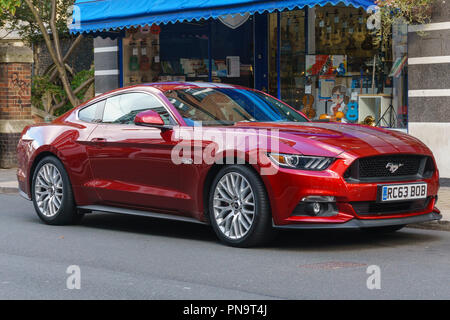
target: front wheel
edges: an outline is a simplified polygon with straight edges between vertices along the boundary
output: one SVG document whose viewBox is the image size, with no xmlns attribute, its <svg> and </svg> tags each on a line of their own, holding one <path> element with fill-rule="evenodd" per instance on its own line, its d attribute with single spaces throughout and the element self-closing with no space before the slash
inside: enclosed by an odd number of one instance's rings
<svg viewBox="0 0 450 320">
<path fill-rule="evenodd" d="M 76 223 L 80 221 L 83 215 L 79 213 L 76 207 L 72 192 L 72 190 L 68 175 L 60 161 L 56 157 L 49 156 L 42 159 L 38 164 L 34 173 L 32 182 L 33 202 L 36 211 L 41 220 L 48 224 L 55 225 L 63 225 Z"/>
<path fill-rule="evenodd" d="M 273 233 L 270 206 L 264 185 L 257 173 L 250 168 L 243 165 L 229 165 L 220 170 L 212 184 L 209 196 L 209 211 L 211 223 L 215 232 L 221 241 L 228 245 L 238 247 L 249 247 L 263 244 L 272 238 Z"/>
</svg>

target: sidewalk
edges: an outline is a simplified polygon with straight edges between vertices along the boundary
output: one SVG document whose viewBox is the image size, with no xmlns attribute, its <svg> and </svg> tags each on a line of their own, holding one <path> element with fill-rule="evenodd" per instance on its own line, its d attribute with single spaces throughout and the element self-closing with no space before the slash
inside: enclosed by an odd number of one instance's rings
<svg viewBox="0 0 450 320">
<path fill-rule="evenodd" d="M 441 187 L 438 196 L 438 201 L 437 206 L 440 210 L 443 217 L 440 221 L 436 222 L 432 222 L 413 225 L 410 226 L 418 228 L 434 229 L 441 230 L 446 230 L 450 231 L 450 187 L 446 186 L 445 187 Z M 18 187 L 16 177 L 16 169 L 0 169 L 0 193 L 18 193 Z"/>
<path fill-rule="evenodd" d="M 17 193 L 18 191 L 18 185 L 16 175 L 16 170 L 15 168 L 13 169 L 0 169 L 0 193 Z"/>
<path fill-rule="evenodd" d="M 441 187 L 438 194 L 438 201 L 436 207 L 441 211 L 442 217 L 441 221 L 436 221 L 419 224 L 413 225 L 409 225 L 413 227 L 428 229 L 443 230 L 450 231 L 450 186 Z"/>
</svg>

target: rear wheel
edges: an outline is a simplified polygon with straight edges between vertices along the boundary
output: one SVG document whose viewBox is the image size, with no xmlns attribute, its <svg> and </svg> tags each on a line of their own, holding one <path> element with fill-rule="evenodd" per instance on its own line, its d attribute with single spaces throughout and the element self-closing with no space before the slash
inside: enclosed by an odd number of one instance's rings
<svg viewBox="0 0 450 320">
<path fill-rule="evenodd" d="M 74 200 L 71 186 L 68 175 L 60 161 L 56 157 L 49 156 L 42 159 L 38 164 L 34 173 L 32 182 L 33 202 L 36 211 L 38 215 L 45 223 L 53 225 L 61 225 L 77 223 L 82 219 L 83 215 L 78 212 Z"/>
<path fill-rule="evenodd" d="M 387 233 L 392 233 L 397 231 L 406 226 L 404 225 L 396 225 L 394 226 L 389 226 L 379 227 L 367 228 L 361 229 L 364 231 L 370 233 L 378 234 Z"/>
<path fill-rule="evenodd" d="M 273 234 L 271 223 L 271 213 L 268 199 L 264 185 L 258 175 L 251 169 L 242 165 L 231 165 L 223 168 L 217 175 L 212 184 L 209 196 L 209 206 L 210 220 L 214 230 L 221 241 L 228 245 L 238 247 L 247 247 L 259 245 L 271 239 Z"/>
</svg>

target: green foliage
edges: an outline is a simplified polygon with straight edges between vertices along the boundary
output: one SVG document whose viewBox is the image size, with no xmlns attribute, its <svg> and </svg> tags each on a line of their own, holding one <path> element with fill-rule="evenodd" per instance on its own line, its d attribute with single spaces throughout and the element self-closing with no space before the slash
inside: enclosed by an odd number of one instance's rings
<svg viewBox="0 0 450 320">
<path fill-rule="evenodd" d="M 11 13 L 14 14 L 16 10 L 17 7 L 21 5 L 21 0 L 0 0 L 0 9 L 6 10 Z"/>
<path fill-rule="evenodd" d="M 89 86 L 83 87 L 82 91 L 78 89 L 82 83 L 90 84 L 90 82 L 84 83 L 89 79 L 93 79 L 94 76 L 93 71 L 82 71 L 76 74 L 72 74 L 72 69 L 68 65 L 67 70 L 61 71 L 60 67 L 55 75 L 55 65 L 63 65 L 65 61 L 57 61 L 58 59 L 53 52 L 54 64 L 47 69 L 43 75 L 35 76 L 32 82 L 32 104 L 36 107 L 41 109 L 53 115 L 59 115 L 73 107 L 69 101 L 77 102 L 73 92 L 79 91 L 76 95 L 79 100 L 83 101 Z M 0 0 L 0 26 L 9 31 L 14 31 L 18 32 L 22 39 L 30 45 L 34 44 L 43 43 L 44 37 L 48 35 L 47 40 L 52 38 L 55 34 L 50 32 L 49 28 L 52 17 L 52 0 Z M 68 31 L 67 20 L 71 13 L 68 9 L 74 4 L 74 0 L 56 0 L 54 22 L 59 38 L 66 38 L 67 39 L 72 37 Z M 52 44 L 46 41 L 47 48 L 52 52 L 63 51 L 62 48 L 55 48 L 60 45 L 56 41 Z M 66 86 L 65 91 L 63 84 L 67 81 L 70 83 L 71 89 Z M 40 29 L 43 24 L 47 30 Z"/>
<path fill-rule="evenodd" d="M 49 77 L 47 75 L 43 76 L 37 76 L 33 77 L 31 92 L 33 94 L 31 95 L 32 105 L 40 109 L 44 110 L 46 109 L 44 105 L 43 99 L 46 93 L 47 94 L 51 95 L 55 100 L 62 101 L 62 98 L 65 97 L 65 93 L 61 86 L 55 84 L 49 81 Z"/>
<path fill-rule="evenodd" d="M 32 86 L 32 105 L 49 113 L 49 106 L 45 103 L 49 103 L 52 105 L 60 103 L 62 101 L 66 100 L 67 94 L 59 83 L 51 82 L 48 76 L 44 75 L 45 76 L 37 76 L 33 77 Z M 74 75 L 71 82 L 71 86 L 73 90 L 77 89 L 83 83 L 94 76 L 94 70 L 83 70 Z M 54 111 L 54 115 L 57 116 L 61 115 L 74 107 L 68 102 L 63 106 Z M 89 86 L 82 90 L 77 94 L 77 98 L 81 101 L 84 101 Z"/>
<path fill-rule="evenodd" d="M 380 28 L 375 32 L 376 36 L 376 40 L 385 42 L 390 38 L 393 24 L 423 24 L 430 23 L 431 19 L 431 8 L 435 0 L 378 0 L 374 3 L 379 7 L 378 18 L 380 22 Z"/>
<path fill-rule="evenodd" d="M 86 81 L 94 77 L 94 70 L 90 69 L 92 70 L 83 70 L 74 75 L 71 82 L 71 86 L 73 90 L 77 89 L 79 87 Z M 77 94 L 77 98 L 81 101 L 84 101 L 84 97 L 88 88 L 87 86 L 86 88 L 82 90 Z"/>
<path fill-rule="evenodd" d="M 0 0 L 0 25 L 10 31 L 17 31 L 23 40 L 31 44 L 42 40 L 41 32 L 31 11 L 27 4 L 22 0 Z M 69 7 L 74 4 L 74 0 L 57 0 L 56 13 L 56 19 L 55 23 L 59 35 L 67 37 L 69 35 L 67 26 L 68 10 Z M 51 14 L 51 0 L 32 0 L 33 4 L 38 11 L 40 17 L 45 25 L 49 25 Z"/>
</svg>

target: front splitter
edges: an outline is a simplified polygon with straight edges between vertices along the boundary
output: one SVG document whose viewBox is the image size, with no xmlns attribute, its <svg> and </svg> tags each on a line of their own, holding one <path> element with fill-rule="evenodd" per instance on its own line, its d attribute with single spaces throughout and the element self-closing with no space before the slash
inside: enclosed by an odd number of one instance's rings
<svg viewBox="0 0 450 320">
<path fill-rule="evenodd" d="M 318 223 L 310 224 L 312 223 L 304 224 L 274 225 L 272 227 L 279 229 L 359 229 L 377 227 L 391 226 L 398 225 L 403 225 L 426 222 L 431 221 L 438 220 L 442 219 L 442 215 L 435 212 L 429 213 L 416 216 L 400 218 L 379 219 L 365 220 L 355 218 L 351 220 L 344 223 Z"/>
</svg>

